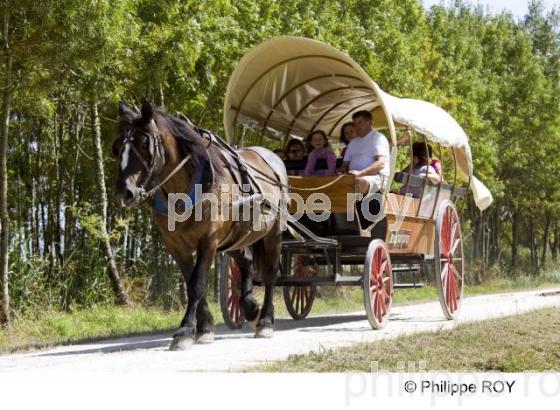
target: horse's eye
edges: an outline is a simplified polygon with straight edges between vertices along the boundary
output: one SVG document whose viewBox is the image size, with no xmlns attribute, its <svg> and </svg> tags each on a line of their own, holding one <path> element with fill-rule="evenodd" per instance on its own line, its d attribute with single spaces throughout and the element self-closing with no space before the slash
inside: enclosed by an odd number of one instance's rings
<svg viewBox="0 0 560 410">
<path fill-rule="evenodd" d="M 149 146 L 149 140 L 148 138 L 144 138 L 142 145 L 142 147 L 144 150 L 148 150 Z"/>
</svg>

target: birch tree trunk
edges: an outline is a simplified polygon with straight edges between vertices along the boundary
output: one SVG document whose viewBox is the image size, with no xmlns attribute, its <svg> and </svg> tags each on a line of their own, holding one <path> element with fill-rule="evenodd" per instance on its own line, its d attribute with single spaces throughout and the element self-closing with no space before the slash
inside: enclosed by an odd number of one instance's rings
<svg viewBox="0 0 560 410">
<path fill-rule="evenodd" d="M 519 218 L 517 209 L 515 210 L 512 217 L 512 231 L 511 254 L 511 262 L 512 268 L 514 271 L 517 267 L 518 261 L 518 235 L 519 231 L 518 226 L 519 223 L 518 218 Z"/>
<path fill-rule="evenodd" d="M 91 103 L 92 136 L 94 145 L 96 169 L 97 184 L 99 192 L 99 198 L 101 214 L 101 238 L 103 250 L 108 264 L 108 274 L 117 302 L 122 305 L 129 305 L 128 297 L 122 286 L 120 276 L 116 265 L 107 231 L 107 197 L 104 173 L 103 156 L 101 140 L 101 131 L 100 127 L 97 101 L 94 98 Z"/>
<path fill-rule="evenodd" d="M 5 13 L 3 21 L 3 43 L 5 63 L 4 72 L 4 86 L 2 116 L 2 124 L 0 150 L 0 255 L 0 274 L 2 291 L 0 309 L 0 323 L 6 326 L 10 326 L 9 282 L 8 272 L 9 252 L 9 218 L 7 201 L 8 197 L 7 162 L 7 152 L 12 94 L 12 56 L 9 47 L 8 37 L 9 21 L 9 1 L 4 1 Z"/>
</svg>

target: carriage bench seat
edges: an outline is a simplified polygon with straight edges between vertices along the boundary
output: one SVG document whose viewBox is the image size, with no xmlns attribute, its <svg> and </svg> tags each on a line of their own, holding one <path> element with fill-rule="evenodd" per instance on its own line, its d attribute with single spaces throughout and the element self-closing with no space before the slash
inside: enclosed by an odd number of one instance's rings
<svg viewBox="0 0 560 410">
<path fill-rule="evenodd" d="M 461 186 L 457 186 L 446 182 L 443 182 L 439 184 L 435 184 L 430 181 L 418 176 L 413 175 L 403 172 L 397 172 L 394 177 L 394 181 L 401 183 L 405 186 L 408 182 L 410 187 L 415 187 L 422 188 L 425 182 L 426 187 L 436 187 L 440 186 L 440 191 L 450 192 L 453 198 L 458 197 L 462 198 L 466 197 L 467 193 L 467 189 Z M 407 181 L 410 179 L 410 182 Z"/>
<path fill-rule="evenodd" d="M 346 213 L 347 209 L 347 202 L 348 194 L 353 194 L 355 191 L 355 186 L 354 175 L 350 174 L 343 174 L 345 175 L 313 177 L 289 176 L 290 193 L 299 195 L 306 205 L 310 205 L 313 201 L 315 197 L 309 198 L 314 194 L 325 194 L 329 199 L 331 204 L 330 208 L 325 208 L 325 210 L 329 210 L 333 213 Z M 297 209 L 296 204 L 292 198 L 288 208 L 290 213 L 294 214 Z M 317 210 L 321 209 L 319 200 L 312 206 Z"/>
</svg>

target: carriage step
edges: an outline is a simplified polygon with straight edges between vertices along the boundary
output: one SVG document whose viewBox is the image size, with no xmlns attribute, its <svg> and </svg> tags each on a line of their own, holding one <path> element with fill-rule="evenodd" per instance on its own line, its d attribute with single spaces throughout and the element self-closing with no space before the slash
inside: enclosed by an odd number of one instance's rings
<svg viewBox="0 0 560 410">
<path fill-rule="evenodd" d="M 361 285 L 362 281 L 362 276 L 348 276 L 336 275 L 335 277 L 331 276 L 317 277 L 280 277 L 277 279 L 276 286 L 347 286 L 352 286 Z M 257 281 L 253 281 L 254 285 L 258 285 Z"/>
<path fill-rule="evenodd" d="M 415 283 L 417 284 L 411 283 L 400 283 L 398 284 L 394 284 L 393 287 L 394 289 L 401 288 L 421 288 L 425 285 L 422 283 Z"/>
<path fill-rule="evenodd" d="M 343 286 L 361 285 L 362 283 L 363 278 L 360 274 L 360 276 L 347 276 L 337 275 L 336 280 L 336 285 Z"/>
<path fill-rule="evenodd" d="M 276 282 L 276 286 L 307 286 L 314 285 L 312 286 L 323 285 L 334 285 L 336 280 L 332 277 L 284 277 L 280 276 Z"/>
<path fill-rule="evenodd" d="M 418 272 L 420 269 L 420 265 L 413 265 L 409 266 L 393 266 L 392 270 L 394 273 L 397 272 L 401 273 L 402 272 Z"/>
<path fill-rule="evenodd" d="M 303 249 L 301 250 L 310 249 L 336 249 L 341 247 L 341 245 L 337 243 L 331 243 L 317 242 L 310 240 L 301 241 L 295 240 L 284 240 L 282 243 L 282 249 L 288 249 L 294 251 L 298 249 Z"/>
</svg>

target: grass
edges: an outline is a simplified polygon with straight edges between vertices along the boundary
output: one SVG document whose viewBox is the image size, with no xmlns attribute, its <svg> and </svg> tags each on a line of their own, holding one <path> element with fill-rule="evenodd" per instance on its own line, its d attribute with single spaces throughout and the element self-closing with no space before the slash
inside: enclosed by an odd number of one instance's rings
<svg viewBox="0 0 560 410">
<path fill-rule="evenodd" d="M 5 353 L 36 348 L 41 348 L 59 344 L 64 344 L 101 338 L 144 333 L 150 333 L 175 328 L 181 319 L 181 313 L 164 311 L 159 309 L 133 308 L 125 308 L 113 306 L 99 306 L 88 309 L 79 310 L 72 312 L 42 312 L 38 318 L 15 318 L 10 330 L 0 330 L 0 353 Z"/>
<path fill-rule="evenodd" d="M 112 306 L 97 306 L 89 309 L 82 309 L 69 312 L 42 311 L 33 317 L 15 317 L 11 331 L 0 329 L 0 353 L 5 353 L 29 349 L 46 347 L 58 344 L 64 344 L 100 338 L 175 330 L 180 322 L 183 312 L 174 310 L 170 311 L 154 308 L 124 308 Z M 321 287 L 321 297 L 316 298 L 310 315 L 318 315 L 364 310 L 361 287 L 343 287 L 339 288 Z M 522 277 L 514 280 L 495 280 L 480 286 L 465 287 L 465 296 L 549 287 L 560 283 L 558 276 L 539 278 Z M 427 286 L 419 289 L 399 289 L 395 291 L 394 305 L 438 300 L 436 287 Z M 289 318 L 282 296 L 281 288 L 275 291 L 275 310 L 278 318 Z M 223 323 L 220 309 L 217 303 L 210 303 L 210 309 L 217 325 Z M 262 301 L 261 288 L 257 292 L 257 297 Z"/>
<path fill-rule="evenodd" d="M 479 322 L 458 325 L 454 329 L 435 332 L 427 332 L 371 343 L 364 343 L 350 347 L 302 355 L 294 355 L 285 360 L 250 369 L 249 371 L 284 372 L 336 372 L 359 371 L 369 372 L 373 362 L 377 362 L 379 371 L 401 371 L 410 369 L 409 362 L 419 363 L 423 362 L 422 370 L 431 371 L 444 370 L 454 372 L 500 371 L 505 372 L 560 370 L 560 309 L 547 308 L 525 314 Z"/>
</svg>

